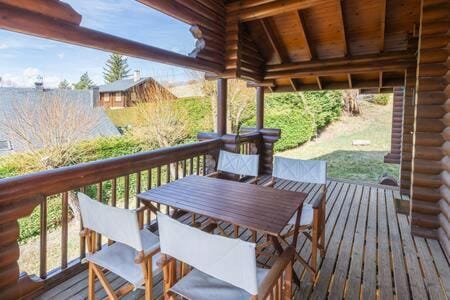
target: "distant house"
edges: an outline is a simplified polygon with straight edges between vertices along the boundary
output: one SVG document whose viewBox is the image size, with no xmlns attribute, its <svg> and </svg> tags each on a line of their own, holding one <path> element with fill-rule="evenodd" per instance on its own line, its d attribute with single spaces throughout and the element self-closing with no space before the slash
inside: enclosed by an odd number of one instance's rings
<svg viewBox="0 0 450 300">
<path fill-rule="evenodd" d="M 120 108 L 130 107 L 136 104 L 140 95 L 147 89 L 149 89 L 156 85 L 166 91 L 168 98 L 177 98 L 172 93 L 151 77 L 146 77 L 140 78 L 140 71 L 135 71 L 132 79 L 117 80 L 109 84 L 103 85 L 99 87 L 100 98 L 99 105 L 105 108 L 117 109 Z"/>
<path fill-rule="evenodd" d="M 98 122 L 97 126 L 89 133 L 89 138 L 94 138 L 104 136 L 113 136 L 120 135 L 118 130 L 106 114 L 101 108 L 96 108 L 98 101 L 98 88 L 87 90 L 71 90 L 49 89 L 43 89 L 42 86 L 36 86 L 36 88 L 0 88 L 0 118 L 14 118 L 15 108 L 20 107 L 21 104 L 26 105 L 45 105 L 45 96 L 62 95 L 70 101 L 76 101 L 82 105 L 80 107 L 93 110 L 97 114 Z M 0 129 L 0 155 L 15 152 L 20 152 L 26 150 L 25 146 L 18 140 L 16 140 L 5 132 Z M 34 141 L 38 147 L 39 141 Z M 43 111 L 37 108 L 36 111 Z"/>
<path fill-rule="evenodd" d="M 177 98 L 201 97 L 205 96 L 204 95 L 203 87 L 203 83 L 200 81 L 193 80 L 186 82 L 182 82 L 174 84 L 169 87 L 170 92 L 174 94 Z"/>
</svg>

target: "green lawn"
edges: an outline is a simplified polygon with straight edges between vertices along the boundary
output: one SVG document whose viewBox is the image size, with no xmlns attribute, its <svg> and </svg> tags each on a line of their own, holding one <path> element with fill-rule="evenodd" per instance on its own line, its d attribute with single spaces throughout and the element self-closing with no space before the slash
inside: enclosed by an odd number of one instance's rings
<svg viewBox="0 0 450 300">
<path fill-rule="evenodd" d="M 391 103 L 385 106 L 375 105 L 364 101 L 361 103 L 362 115 L 355 117 L 345 116 L 328 127 L 313 141 L 307 143 L 295 149 L 290 150 L 277 154 L 279 155 L 304 159 L 323 159 L 328 161 L 328 176 L 333 178 L 348 179 L 376 183 L 379 177 L 385 172 L 397 178 L 399 177 L 399 165 L 393 164 L 384 164 L 383 159 L 384 155 L 389 151 L 390 147 L 392 109 Z M 371 145 L 365 146 L 352 146 L 352 140 L 369 140 Z"/>
</svg>

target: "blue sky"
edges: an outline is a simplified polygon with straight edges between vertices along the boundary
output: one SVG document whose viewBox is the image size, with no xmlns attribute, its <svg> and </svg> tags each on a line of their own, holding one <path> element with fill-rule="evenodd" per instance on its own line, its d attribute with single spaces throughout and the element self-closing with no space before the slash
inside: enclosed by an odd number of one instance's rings
<svg viewBox="0 0 450 300">
<path fill-rule="evenodd" d="M 77 81 L 82 73 L 87 72 L 96 84 L 103 84 L 103 67 L 110 53 L 62 43 L 6 31 L 0 30 L 0 75 L 2 79 L 1 86 L 32 86 L 37 75 L 43 75 L 45 87 L 55 87 L 63 78 L 72 83 Z M 194 47 L 195 41 L 189 31 L 188 25 L 132 0 L 64 0 L 83 16 L 81 25 L 90 28 L 119 36 L 183 54 L 188 54 Z M 187 79 L 192 75 L 188 70 L 129 57 L 128 62 L 131 69 L 140 69 L 142 76 L 154 76 L 164 80 L 178 81 Z"/>
</svg>

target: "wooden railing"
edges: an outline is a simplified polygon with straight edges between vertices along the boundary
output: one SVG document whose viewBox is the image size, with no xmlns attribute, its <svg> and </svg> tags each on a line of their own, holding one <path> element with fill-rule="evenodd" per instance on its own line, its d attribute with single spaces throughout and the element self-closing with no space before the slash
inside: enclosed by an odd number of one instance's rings
<svg viewBox="0 0 450 300">
<path fill-rule="evenodd" d="M 141 191 L 152 188 L 191 174 L 203 175 L 207 172 L 205 164 L 207 156 L 214 155 L 223 145 L 222 141 L 217 138 L 200 142 L 115 158 L 97 161 L 0 180 L 0 299 L 16 299 L 22 296 L 30 295 L 46 287 L 52 286 L 68 278 L 86 267 L 81 264 L 81 259 L 85 256 L 86 246 L 81 238 L 79 242 L 79 256 L 75 259 L 70 261 L 68 255 L 68 226 L 71 216 L 69 212 L 70 204 L 76 202 L 74 191 L 82 191 L 99 200 L 110 205 L 128 208 L 139 207 L 140 203 L 134 196 Z M 39 276 L 30 276 L 24 273 L 19 274 L 19 247 L 18 243 L 19 233 L 18 219 L 29 216 L 38 205 L 40 213 L 40 241 L 39 252 L 35 256 L 39 263 Z M 48 219 L 48 209 L 49 201 L 61 201 L 61 235 L 60 258 L 59 266 L 55 269 L 49 271 L 47 267 Z M 147 214 L 145 218 L 146 223 L 150 223 L 155 219 L 153 215 Z M 102 247 L 102 240 L 98 239 L 98 247 Z M 163 211 L 168 209 L 161 207 Z"/>
</svg>

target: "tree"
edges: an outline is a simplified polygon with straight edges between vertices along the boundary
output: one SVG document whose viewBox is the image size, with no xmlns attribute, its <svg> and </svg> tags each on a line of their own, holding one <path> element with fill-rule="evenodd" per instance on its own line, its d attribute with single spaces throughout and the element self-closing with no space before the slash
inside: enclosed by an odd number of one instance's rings
<svg viewBox="0 0 450 300">
<path fill-rule="evenodd" d="M 360 108 L 358 102 L 358 97 L 359 93 L 358 90 L 344 90 L 342 94 L 343 94 L 344 102 L 344 110 L 350 115 L 358 115 L 361 113 Z"/>
<path fill-rule="evenodd" d="M 59 83 L 58 88 L 59 89 L 64 89 L 68 90 L 71 89 L 71 86 L 69 82 L 65 79 Z"/>
<path fill-rule="evenodd" d="M 80 90 L 89 89 L 93 87 L 94 85 L 93 81 L 90 78 L 87 72 L 85 72 L 80 78 L 79 82 L 73 85 L 75 89 Z"/>
<path fill-rule="evenodd" d="M 127 58 L 125 58 L 121 55 L 113 53 L 114 54 L 111 54 L 105 65 L 103 75 L 104 73 L 104 78 L 105 82 L 109 83 L 126 78 L 130 75 L 129 74 L 130 70 L 127 62 Z"/>
<path fill-rule="evenodd" d="M 255 107 L 255 88 L 248 88 L 245 81 L 237 79 L 229 79 L 228 82 L 227 115 L 227 131 L 230 132 L 237 133 L 239 130 L 242 123 L 253 116 Z M 202 80 L 202 88 L 203 92 L 206 97 L 210 98 L 212 107 L 213 120 L 215 120 L 217 112 L 217 86 L 215 81 Z M 216 132 L 216 125 L 214 121 L 214 128 Z"/>
<path fill-rule="evenodd" d="M 27 158 L 23 160 L 30 163 L 29 169 L 34 170 L 51 169 L 76 163 L 83 154 L 74 150 L 73 145 L 90 137 L 99 124 L 102 112 L 87 105 L 81 101 L 74 101 L 66 98 L 66 91 L 61 90 L 50 92 L 45 92 L 39 99 L 26 99 L 12 104 L 10 109 L 4 111 L 0 118 L 0 131 L 13 141 L 24 150 L 23 155 Z"/>
</svg>

